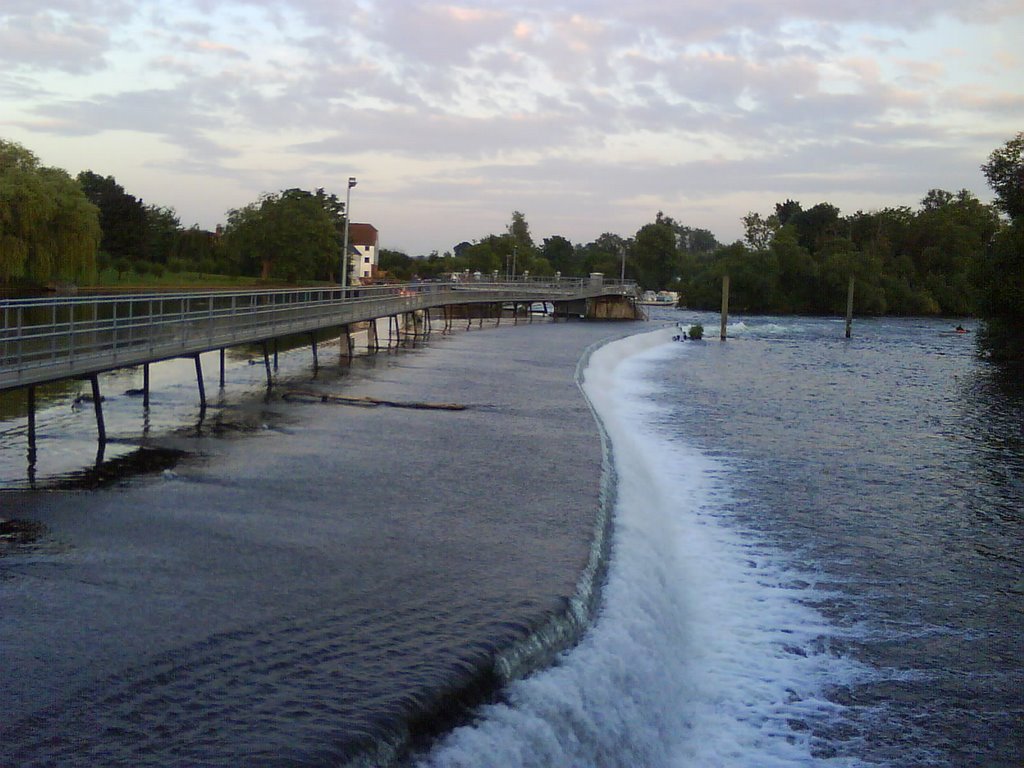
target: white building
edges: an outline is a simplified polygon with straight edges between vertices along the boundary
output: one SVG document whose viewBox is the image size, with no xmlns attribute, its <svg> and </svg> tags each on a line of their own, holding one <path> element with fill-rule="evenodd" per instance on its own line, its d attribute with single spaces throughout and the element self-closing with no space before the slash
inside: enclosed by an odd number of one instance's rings
<svg viewBox="0 0 1024 768">
<path fill-rule="evenodd" d="M 352 261 L 352 277 L 360 279 L 374 279 L 377 275 L 379 259 L 379 232 L 373 225 L 366 223 L 350 223 L 349 228 L 349 255 Z"/>
</svg>

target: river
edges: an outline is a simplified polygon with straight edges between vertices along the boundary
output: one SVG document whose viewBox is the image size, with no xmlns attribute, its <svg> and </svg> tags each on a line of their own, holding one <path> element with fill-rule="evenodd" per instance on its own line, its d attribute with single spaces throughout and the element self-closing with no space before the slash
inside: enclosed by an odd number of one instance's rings
<svg viewBox="0 0 1024 768">
<path fill-rule="evenodd" d="M 1022 762 L 1024 438 L 1020 380 L 1004 377 L 974 354 L 973 338 L 949 333 L 954 322 L 905 319 L 862 320 L 846 341 L 841 320 L 746 317 L 732 322 L 729 341 L 673 342 L 676 321 L 718 328 L 715 316 L 657 309 L 648 325 L 539 323 L 462 332 L 312 378 L 302 351 L 283 355 L 278 388 L 468 405 L 459 412 L 348 407 L 261 397 L 262 368 L 236 359 L 227 390 L 200 421 L 187 368 L 162 372 L 149 415 L 117 391 L 134 383 L 131 372 L 104 386 L 111 444 L 96 471 L 89 413 L 59 396 L 43 411 L 37 461 L 27 472 L 22 420 L 7 419 L 0 434 L 1 514 L 38 525 L 32 540 L 8 546 L 0 557 L 0 684 L 7 714 L 0 726 L 0 762 L 21 764 L 248 765 L 338 765 L 389 761 L 406 748 L 405 763 L 435 766 L 1016 766 Z M 603 585 L 596 614 L 575 648 L 560 650 L 588 596 L 590 577 Z M 154 460 L 110 469 L 110 457 L 136 455 L 141 447 Z M 518 680 L 509 658 L 536 672 Z M 466 721 L 462 706 L 489 700 Z"/>
</svg>

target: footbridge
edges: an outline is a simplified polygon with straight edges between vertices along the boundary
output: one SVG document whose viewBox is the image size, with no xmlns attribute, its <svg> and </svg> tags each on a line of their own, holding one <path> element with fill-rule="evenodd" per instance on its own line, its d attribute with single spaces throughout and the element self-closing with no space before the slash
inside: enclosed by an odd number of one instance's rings
<svg viewBox="0 0 1024 768">
<path fill-rule="evenodd" d="M 607 281 L 596 276 L 582 279 L 519 279 L 501 282 L 424 282 L 366 287 L 241 291 L 210 291 L 0 300 L 3 328 L 0 337 L 0 392 L 71 378 L 88 378 L 109 370 L 149 364 L 176 357 L 195 357 L 198 369 L 200 353 L 222 350 L 233 346 L 263 343 L 295 334 L 309 334 L 316 358 L 316 336 L 334 328 L 351 343 L 349 333 L 354 325 L 385 318 L 397 318 L 417 313 L 429 323 L 431 311 L 464 317 L 473 310 L 512 308 L 539 303 L 551 304 L 555 316 L 635 317 L 637 290 L 633 282 Z M 376 323 L 372 321 L 371 345 L 376 343 Z"/>
</svg>

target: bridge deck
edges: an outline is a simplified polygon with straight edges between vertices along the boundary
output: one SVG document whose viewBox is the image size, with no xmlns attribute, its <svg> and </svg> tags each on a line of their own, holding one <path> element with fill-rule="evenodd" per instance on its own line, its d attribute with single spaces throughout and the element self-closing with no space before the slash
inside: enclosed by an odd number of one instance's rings
<svg viewBox="0 0 1024 768">
<path fill-rule="evenodd" d="M 449 305 L 548 301 L 558 303 L 612 295 L 635 295 L 635 284 L 579 279 L 519 280 L 509 282 L 421 283 L 355 288 L 311 288 L 288 290 L 205 292 L 7 300 L 0 302 L 4 325 L 0 334 L 0 391 L 245 344 Z"/>
</svg>

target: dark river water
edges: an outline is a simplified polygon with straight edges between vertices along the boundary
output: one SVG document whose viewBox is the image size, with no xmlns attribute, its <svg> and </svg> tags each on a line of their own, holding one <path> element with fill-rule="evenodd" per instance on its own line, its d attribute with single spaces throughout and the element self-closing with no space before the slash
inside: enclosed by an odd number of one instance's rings
<svg viewBox="0 0 1024 768">
<path fill-rule="evenodd" d="M 658 309 L 649 324 L 507 323 L 435 338 L 426 346 L 312 371 L 308 349 L 282 354 L 273 397 L 263 397 L 263 369 L 239 353 L 229 365 L 227 389 L 199 414 L 192 362 L 155 368 L 152 408 L 122 393 L 140 385 L 138 371 L 103 379 L 109 443 L 97 457 L 91 410 L 71 405 L 77 390 L 52 392 L 39 412 L 36 460 L 28 461 L 24 417 L 9 398 L 0 426 L 0 517 L 20 521 L 0 545 L 0 765 L 384 765 L 398 761 L 435 766 L 1020 766 L 1024 760 L 1024 648 L 1024 399 L 1019 378 L 1002 376 L 974 355 L 973 338 L 948 333 L 954 323 L 924 320 L 859 320 L 849 341 L 839 321 L 748 317 L 732 321 L 729 342 L 672 342 L 676 320 L 717 329 L 717 317 Z M 319 402 L 309 393 L 466 405 L 461 411 L 341 405 Z M 589 614 L 595 582 L 603 583 L 596 615 Z"/>
</svg>

